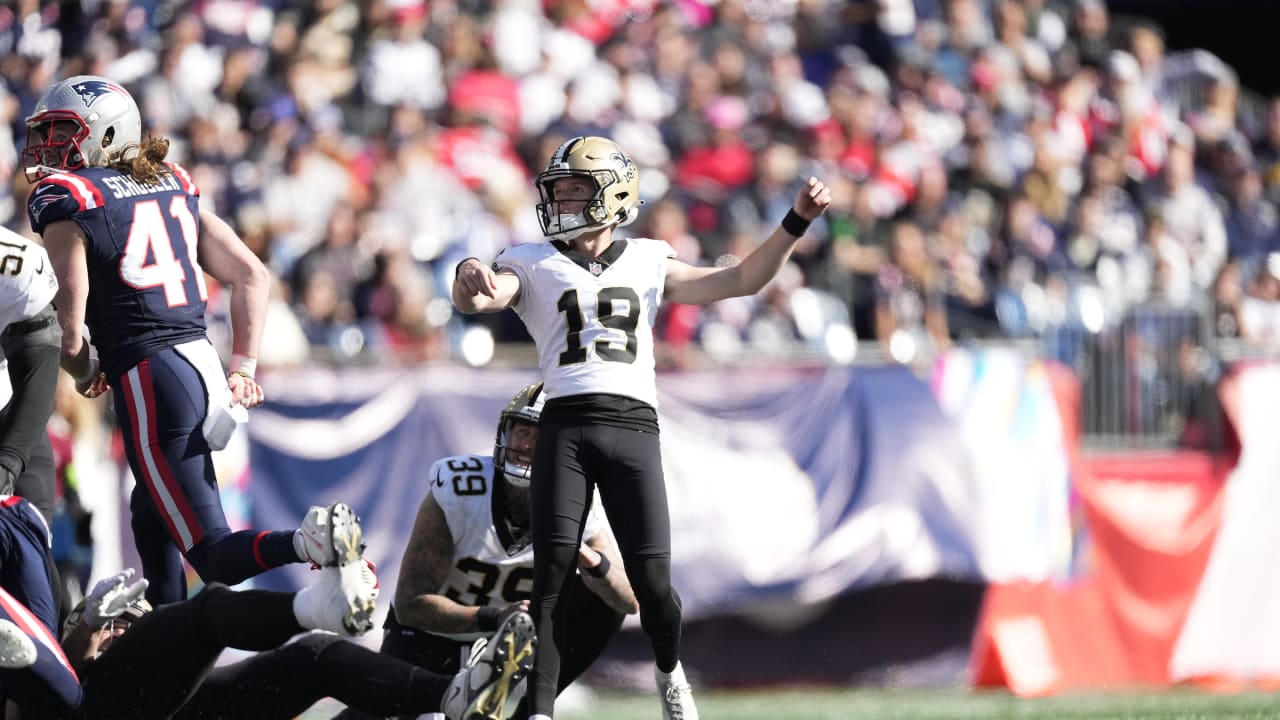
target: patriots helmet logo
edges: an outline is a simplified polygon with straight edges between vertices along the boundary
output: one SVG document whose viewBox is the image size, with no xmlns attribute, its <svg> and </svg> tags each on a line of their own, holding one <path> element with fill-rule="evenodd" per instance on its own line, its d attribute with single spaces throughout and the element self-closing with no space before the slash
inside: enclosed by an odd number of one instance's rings
<svg viewBox="0 0 1280 720">
<path fill-rule="evenodd" d="M 114 83 L 98 79 L 93 80 L 86 80 L 72 85 L 72 89 L 80 96 L 86 107 L 90 107 L 100 98 L 110 93 L 125 93 L 124 89 Z"/>
</svg>

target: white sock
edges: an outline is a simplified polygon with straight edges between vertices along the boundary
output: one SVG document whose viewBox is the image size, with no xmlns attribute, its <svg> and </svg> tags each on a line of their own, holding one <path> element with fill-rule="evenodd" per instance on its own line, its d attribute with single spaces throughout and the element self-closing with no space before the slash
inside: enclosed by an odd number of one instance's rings
<svg viewBox="0 0 1280 720">
<path fill-rule="evenodd" d="M 551 717 L 543 714 L 534 714 L 529 717 L 529 720 L 553 720 Z"/>
<path fill-rule="evenodd" d="M 668 681 L 672 681 L 678 684 L 686 684 L 687 682 L 681 663 L 677 663 L 670 673 L 663 672 L 655 666 L 655 676 L 659 683 Z"/>
<path fill-rule="evenodd" d="M 447 720 L 446 714 L 439 712 L 433 712 L 431 713 L 426 713 L 419 716 L 417 720 Z"/>
</svg>

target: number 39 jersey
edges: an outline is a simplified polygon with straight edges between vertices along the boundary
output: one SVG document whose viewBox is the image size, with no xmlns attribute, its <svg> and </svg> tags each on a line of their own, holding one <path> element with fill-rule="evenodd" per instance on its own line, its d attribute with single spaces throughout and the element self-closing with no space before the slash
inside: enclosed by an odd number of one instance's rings
<svg viewBox="0 0 1280 720">
<path fill-rule="evenodd" d="M 600 393 L 627 396 L 657 407 L 653 331 L 665 281 L 668 260 L 675 257 L 675 251 L 664 241 L 648 239 L 618 239 L 596 260 L 587 260 L 569 251 L 563 243 L 528 243 L 508 248 L 493 262 L 496 270 L 509 269 L 519 277 L 522 289 L 514 307 L 537 344 L 540 368 L 547 400 L 576 395 Z"/>
<path fill-rule="evenodd" d="M 169 173 L 162 173 L 157 184 L 144 185 L 117 171 L 98 167 L 53 174 L 41 180 L 28 199 L 28 215 L 33 230 L 41 235 L 50 224 L 68 219 L 78 224 L 86 237 L 86 257 L 89 279 L 86 321 L 108 378 L 115 378 L 158 349 L 205 337 L 205 308 L 207 297 L 204 276 L 197 260 L 199 192 L 184 169 L 169 162 Z"/>
<path fill-rule="evenodd" d="M 532 586 L 534 554 L 531 543 L 514 540 L 505 530 L 504 511 L 493 494 L 493 484 L 497 481 L 491 456 L 461 455 L 444 458 L 434 463 L 429 472 L 431 494 L 443 513 L 453 541 L 453 555 L 449 572 L 439 592 L 454 601 L 467 606 L 502 606 L 530 598 Z M 593 506 L 584 527 L 583 540 L 590 540 L 606 527 Z M 480 634 L 447 634 L 450 638 L 464 640 Z"/>
</svg>

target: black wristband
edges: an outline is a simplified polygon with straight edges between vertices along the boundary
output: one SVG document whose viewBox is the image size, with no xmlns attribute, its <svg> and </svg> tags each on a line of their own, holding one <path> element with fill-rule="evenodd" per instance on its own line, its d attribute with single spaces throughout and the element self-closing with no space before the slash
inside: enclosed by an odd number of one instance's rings
<svg viewBox="0 0 1280 720">
<path fill-rule="evenodd" d="M 462 265 L 471 260 L 475 260 L 478 262 L 480 262 L 479 258 L 473 256 L 465 258 L 457 263 L 455 267 L 455 277 L 459 271 Z"/>
<path fill-rule="evenodd" d="M 596 578 L 605 578 L 611 567 L 611 562 L 607 556 L 600 554 L 600 561 L 598 565 L 583 570 L 589 575 Z"/>
<path fill-rule="evenodd" d="M 481 632 L 488 633 L 496 631 L 499 625 L 499 620 L 502 612 L 500 608 L 492 606 L 483 606 L 477 609 L 476 619 L 478 628 Z"/>
<path fill-rule="evenodd" d="M 781 223 L 782 230 L 795 237 L 799 237 L 805 234 L 811 222 L 800 215 L 794 209 L 790 209 Z"/>
</svg>

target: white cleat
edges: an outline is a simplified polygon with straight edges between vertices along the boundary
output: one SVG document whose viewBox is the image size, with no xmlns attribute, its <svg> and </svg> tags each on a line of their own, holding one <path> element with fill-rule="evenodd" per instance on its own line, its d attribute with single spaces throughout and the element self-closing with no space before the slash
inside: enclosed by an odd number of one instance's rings
<svg viewBox="0 0 1280 720">
<path fill-rule="evenodd" d="M 350 534 L 350 525 L 356 525 L 356 540 L 363 550 L 363 539 L 359 532 L 358 521 L 353 511 L 345 503 L 337 502 L 326 508 L 315 506 L 309 508 L 299 529 L 295 535 L 295 548 L 300 560 L 306 561 L 317 567 L 325 567 L 339 564 L 337 544 L 338 535 Z"/>
<path fill-rule="evenodd" d="M 664 720 L 698 720 L 698 713 L 692 697 L 692 689 L 686 678 L 681 664 L 679 662 L 671 673 L 665 673 L 655 668 L 655 678 L 659 694 Z"/>
<path fill-rule="evenodd" d="M 34 664 L 37 658 L 37 650 L 32 639 L 12 622 L 6 619 L 0 619 L 0 668 L 11 669 L 19 669 L 28 667 Z"/>
<path fill-rule="evenodd" d="M 363 558 L 363 566 L 361 569 L 361 577 L 363 582 L 372 589 L 372 593 L 375 601 L 380 594 L 380 581 L 376 574 L 376 565 L 367 558 Z"/>
<path fill-rule="evenodd" d="M 490 638 L 477 640 L 466 665 L 453 679 L 445 693 L 444 710 L 448 720 L 505 720 L 514 709 L 507 707 L 514 688 L 526 678 L 532 666 L 537 640 L 533 620 L 526 612 L 516 612 L 507 617 L 496 633 Z"/>
<path fill-rule="evenodd" d="M 303 627 L 332 631 L 347 636 L 360 636 L 372 628 L 376 599 L 379 593 L 376 576 L 363 556 L 365 544 L 358 518 L 345 503 L 335 503 L 325 512 L 325 522 L 318 526 L 326 528 L 329 555 L 334 561 L 321 568 L 321 575 L 314 583 L 295 594 L 293 605 L 296 617 Z"/>
</svg>

